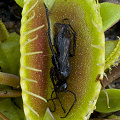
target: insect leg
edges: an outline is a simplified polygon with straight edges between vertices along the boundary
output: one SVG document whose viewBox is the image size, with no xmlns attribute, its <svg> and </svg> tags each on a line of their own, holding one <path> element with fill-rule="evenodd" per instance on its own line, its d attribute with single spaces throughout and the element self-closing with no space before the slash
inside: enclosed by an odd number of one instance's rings
<svg viewBox="0 0 120 120">
<path fill-rule="evenodd" d="M 70 20 L 67 18 L 65 18 L 62 20 L 63 24 L 66 19 L 70 25 Z"/>
<path fill-rule="evenodd" d="M 52 91 L 51 95 L 51 99 L 48 99 L 49 102 L 51 100 L 52 101 L 54 106 L 54 110 L 52 110 L 49 108 L 51 112 L 55 112 L 56 108 L 56 106 L 53 100 L 56 99 L 58 99 L 62 108 L 65 114 L 65 109 L 63 107 L 61 100 L 59 98 L 58 93 L 56 93 L 56 98 L 53 98 L 53 93 L 56 91 Z"/>
<path fill-rule="evenodd" d="M 51 67 L 50 70 L 50 77 L 52 81 L 53 86 L 55 86 L 55 81 L 54 83 L 55 77 L 54 79 L 55 75 L 55 72 L 53 67 Z M 55 104 L 53 100 L 54 98 L 53 97 L 53 93 L 56 91 L 52 91 L 51 95 L 51 99 L 47 100 L 50 101 L 51 100 L 52 101 L 54 106 L 54 110 L 52 110 L 50 109 L 51 112 L 55 112 L 56 108 Z"/>
<path fill-rule="evenodd" d="M 72 29 L 73 39 L 73 53 L 70 53 L 70 57 L 76 56 L 75 55 L 76 43 L 76 33 L 70 24 L 69 23 L 69 27 Z"/>
<path fill-rule="evenodd" d="M 48 26 L 48 30 L 47 34 L 50 48 L 52 52 L 53 56 L 55 53 L 55 52 L 53 48 L 53 46 L 51 40 L 50 27 L 49 12 L 47 7 L 44 3 L 44 5 L 46 9 L 46 14 Z"/>
<path fill-rule="evenodd" d="M 61 100 L 59 99 L 59 95 L 57 94 L 60 94 L 56 92 L 56 96 L 59 101 L 62 108 L 65 114 L 65 109 L 63 107 Z"/>
<path fill-rule="evenodd" d="M 72 31 L 73 37 L 73 53 L 70 53 L 70 57 L 76 56 L 75 55 L 76 43 L 76 33 L 70 24 L 70 20 L 67 18 L 65 18 L 62 20 L 63 24 L 66 19 L 68 22 L 68 24 Z"/>
<path fill-rule="evenodd" d="M 53 91 L 51 95 L 51 99 L 50 99 L 47 101 L 52 100 L 54 106 L 54 110 L 53 111 L 50 109 L 51 112 L 54 112 L 56 109 L 55 103 L 54 103 L 53 99 L 58 99 L 62 108 L 65 114 L 65 109 L 64 109 L 62 104 L 59 98 L 58 92 L 55 92 L 56 91 L 55 87 L 56 86 L 55 81 L 55 71 L 53 67 L 51 67 L 50 72 L 50 77 L 52 81 L 52 83 L 54 87 L 54 89 L 55 91 Z M 54 92 L 56 93 L 56 98 L 53 98 L 52 96 Z"/>
<path fill-rule="evenodd" d="M 46 100 L 49 101 L 51 100 L 52 101 L 54 106 L 54 110 L 52 110 L 49 108 L 51 112 L 55 112 L 56 108 L 55 104 L 53 100 L 53 99 L 57 99 L 52 97 L 52 96 L 55 91 L 52 91 L 51 95 L 51 99 Z"/>
<path fill-rule="evenodd" d="M 74 105 L 76 101 L 76 94 L 73 92 L 69 90 L 65 90 L 64 92 L 69 92 L 73 94 L 74 95 L 74 99 L 75 99 L 72 105 L 67 113 L 64 117 L 60 117 L 63 118 L 65 118 L 69 113 Z"/>
<path fill-rule="evenodd" d="M 58 63 L 56 59 L 56 54 L 53 48 L 53 46 L 51 40 L 50 30 L 50 26 L 49 13 L 47 6 L 44 4 L 44 5 L 46 9 L 46 14 L 48 25 L 48 30 L 47 34 L 50 48 L 52 52 L 53 56 L 53 58 L 55 65 L 57 68 L 58 70 L 59 68 Z"/>
<path fill-rule="evenodd" d="M 53 85 L 55 88 L 56 85 L 54 81 L 55 79 L 55 71 L 53 67 L 51 67 L 50 70 L 50 77 Z"/>
<path fill-rule="evenodd" d="M 56 85 L 54 81 L 55 79 L 55 71 L 53 67 L 51 67 L 50 70 L 50 76 L 52 83 L 54 87 L 54 90 L 55 90 L 55 87 Z M 50 99 L 47 101 L 52 100 L 54 106 L 54 110 L 52 110 L 50 109 L 51 112 L 55 112 L 56 108 L 55 104 L 53 100 L 54 99 L 58 99 L 56 95 L 56 98 L 53 98 L 53 93 L 56 91 L 53 91 L 52 91 L 51 95 L 51 99 Z"/>
</svg>

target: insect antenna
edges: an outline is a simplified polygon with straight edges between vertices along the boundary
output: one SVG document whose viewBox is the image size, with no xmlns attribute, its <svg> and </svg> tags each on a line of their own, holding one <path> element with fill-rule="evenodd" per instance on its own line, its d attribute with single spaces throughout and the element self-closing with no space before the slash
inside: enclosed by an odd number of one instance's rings
<svg viewBox="0 0 120 120">
<path fill-rule="evenodd" d="M 54 110 L 52 110 L 49 108 L 51 112 L 55 112 L 56 108 L 56 106 L 53 100 L 56 99 L 58 99 L 62 108 L 65 114 L 65 110 L 60 99 L 59 100 L 59 96 L 57 92 L 56 93 L 56 98 L 54 98 L 52 97 L 54 92 L 56 91 L 52 91 L 51 95 L 51 99 L 46 100 L 49 101 L 51 100 L 54 106 Z"/>
</svg>

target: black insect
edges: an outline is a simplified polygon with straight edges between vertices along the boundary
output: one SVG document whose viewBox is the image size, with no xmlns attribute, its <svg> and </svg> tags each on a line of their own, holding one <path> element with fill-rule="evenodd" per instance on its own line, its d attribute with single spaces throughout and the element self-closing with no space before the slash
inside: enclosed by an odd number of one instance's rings
<svg viewBox="0 0 120 120">
<path fill-rule="evenodd" d="M 67 85 L 67 80 L 70 75 L 71 68 L 70 63 L 70 59 L 68 58 L 75 56 L 76 40 L 76 33 L 70 24 L 70 22 L 67 18 L 62 20 L 62 23 L 55 23 L 55 28 L 58 30 L 55 30 L 54 40 L 54 44 L 52 45 L 50 33 L 50 26 L 49 15 L 47 7 L 45 5 L 46 9 L 46 13 L 48 25 L 48 34 L 47 32 L 48 37 L 49 45 L 53 55 L 51 59 L 52 59 L 53 67 L 50 68 L 50 77 L 52 81 L 53 87 L 54 85 L 54 90 L 53 90 L 51 95 L 51 99 L 50 99 L 47 101 L 52 100 L 52 101 L 54 105 L 54 110 L 51 110 L 53 113 L 56 109 L 56 105 L 55 107 L 54 99 L 58 99 L 62 108 L 65 114 L 65 112 L 66 112 L 59 97 L 59 93 L 62 92 L 69 92 L 73 94 L 74 96 L 74 101 L 66 115 L 63 117 L 60 118 L 65 118 L 67 116 L 74 105 L 76 101 L 76 95 L 73 91 L 67 90 L 68 83 Z M 55 91 L 56 96 L 57 97 L 53 98 L 53 94 Z M 68 21 L 68 24 L 65 24 L 64 21 Z M 71 42 L 73 38 L 73 45 L 71 45 Z M 73 47 L 71 51 L 71 46 L 73 46 Z M 54 51 L 53 47 L 54 46 L 55 49 Z M 72 51 L 72 54 L 71 52 Z"/>
</svg>

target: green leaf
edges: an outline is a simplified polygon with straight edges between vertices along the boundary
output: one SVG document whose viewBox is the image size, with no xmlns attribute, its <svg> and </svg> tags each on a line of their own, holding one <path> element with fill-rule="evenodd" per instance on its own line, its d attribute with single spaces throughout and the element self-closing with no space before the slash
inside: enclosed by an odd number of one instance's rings
<svg viewBox="0 0 120 120">
<path fill-rule="evenodd" d="M 115 40 L 117 41 L 109 41 L 105 42 L 106 46 L 106 54 L 105 67 L 105 71 L 108 67 L 110 70 L 112 65 L 116 65 L 117 67 L 118 63 L 119 62 L 115 62 L 119 60 L 120 52 L 120 40 Z"/>
<path fill-rule="evenodd" d="M 44 2 L 48 7 L 48 9 L 51 9 L 52 6 L 55 1 L 56 0 L 44 0 Z M 24 2 L 24 0 L 15 0 L 17 4 L 23 8 Z"/>
<path fill-rule="evenodd" d="M 109 119 L 116 120 L 120 120 L 120 116 L 112 115 L 108 117 Z"/>
<path fill-rule="evenodd" d="M 51 10 L 53 3 L 54 5 L 55 0 L 44 0 L 44 2 L 50 11 L 50 8 Z"/>
<path fill-rule="evenodd" d="M 23 109 L 23 104 L 22 97 L 16 97 L 18 98 L 13 98 L 13 100 L 16 106 L 20 108 L 21 109 Z"/>
<path fill-rule="evenodd" d="M 0 98 L 0 112 L 2 113 L 11 120 L 25 120 L 25 118 L 23 108 L 22 98 L 20 97 L 16 97 L 18 98 Z M 0 83 L 0 91 L 7 91 L 13 89 L 11 87 L 6 85 L 1 85 Z"/>
<path fill-rule="evenodd" d="M 5 26 L 0 19 L 0 42 L 5 41 L 7 38 L 8 40 L 9 34 Z"/>
<path fill-rule="evenodd" d="M 24 116 L 23 106 L 22 97 L 16 97 L 18 98 L 13 98 L 14 107 L 16 111 L 17 112 L 20 119 L 21 120 L 25 120 L 25 114 Z"/>
<path fill-rule="evenodd" d="M 107 113 L 114 112 L 120 110 L 120 90 L 116 89 L 109 89 L 105 90 L 107 91 L 109 98 L 109 104 L 110 108 L 108 108 L 106 95 L 104 91 L 102 90 L 100 93 L 96 106 L 96 111 L 103 113 Z"/>
<path fill-rule="evenodd" d="M 49 110 L 47 109 L 45 114 L 43 120 L 54 120 L 52 116 L 49 114 L 53 114 L 49 112 L 51 111 L 47 111 Z"/>
<path fill-rule="evenodd" d="M 12 103 L 11 98 L 0 98 L 0 112 L 10 119 L 11 120 L 21 120 L 19 117 L 19 116 L 17 112 L 14 107 L 13 102 Z"/>
<path fill-rule="evenodd" d="M 8 39 L 0 44 L 0 66 L 2 70 L 2 72 L 10 73 L 12 74 L 19 75 L 19 71 L 20 57 L 20 52 L 19 39 L 19 35 L 15 33 L 11 33 Z"/>
<path fill-rule="evenodd" d="M 111 41 L 106 41 L 105 44 L 105 59 L 107 59 L 111 54 L 114 50 L 119 40 L 115 40 Z"/>
<path fill-rule="evenodd" d="M 107 3 L 103 2 L 105 3 L 101 3 L 100 6 L 100 13 L 102 18 L 103 26 L 103 30 L 105 31 L 117 22 L 120 18 L 120 5 L 112 3 L 110 3 L 106 2 Z"/>
<path fill-rule="evenodd" d="M 24 4 L 24 0 L 15 0 L 16 3 L 21 7 L 23 7 Z"/>
</svg>

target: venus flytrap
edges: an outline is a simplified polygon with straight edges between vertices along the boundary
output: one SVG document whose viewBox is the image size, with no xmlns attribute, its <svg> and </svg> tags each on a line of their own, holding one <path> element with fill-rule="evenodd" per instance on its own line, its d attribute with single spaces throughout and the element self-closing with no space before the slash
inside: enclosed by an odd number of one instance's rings
<svg viewBox="0 0 120 120">
<path fill-rule="evenodd" d="M 49 15 L 51 23 L 51 30 L 54 35 L 54 25 L 57 21 L 58 24 L 62 19 L 67 18 L 70 20 L 72 26 L 75 30 L 77 34 L 76 53 L 75 57 L 71 59 L 71 74 L 68 80 L 68 88 L 76 94 L 76 98 L 77 100 L 69 115 L 64 119 L 82 119 L 80 120 L 88 119 L 90 115 L 94 108 L 101 86 L 99 81 L 96 81 L 96 77 L 98 80 L 103 78 L 105 57 L 104 44 L 105 40 L 104 39 L 104 33 L 102 30 L 102 23 L 99 10 L 99 4 L 92 0 L 87 1 L 85 0 L 70 0 L 66 1 L 56 0 L 52 6 L 49 10 L 50 11 Z M 20 41 L 21 47 L 20 46 L 21 56 L 21 69 L 20 69 L 22 93 L 25 114 L 27 119 L 42 119 L 44 115 L 46 108 L 46 104 L 43 98 L 50 99 L 51 91 L 50 73 L 51 58 L 50 54 L 50 50 L 46 33 L 47 33 L 47 23 L 45 13 L 44 1 L 34 0 L 27 0 L 24 5 L 22 14 L 21 33 L 21 37 Z M 73 100 L 71 94 L 63 94 L 60 98 L 64 105 L 67 112 Z M 61 116 L 65 116 L 60 106 L 56 100 L 55 102 L 57 109 L 53 114 L 56 119 L 62 119 Z M 52 108 L 52 104 L 48 105 Z M 45 62 L 46 57 L 48 60 Z M 44 85 L 44 89 L 40 89 L 43 87 Z M 48 94 L 46 97 L 46 92 Z M 49 4 L 45 4 L 48 5 L 49 8 Z M 41 61 L 42 65 L 39 61 Z M 46 76 L 43 75 L 46 74 Z"/>
<path fill-rule="evenodd" d="M 60 12 L 59 9 L 59 8 L 63 8 L 61 7 L 57 7 L 55 8 L 58 8 L 54 10 L 54 9 L 56 4 L 57 6 L 59 3 L 59 6 L 64 4 L 60 4 L 60 2 L 59 1 L 55 1 L 54 5 L 53 3 L 54 6 L 51 11 L 50 10 L 51 14 L 50 15 L 51 19 L 51 23 L 54 25 L 54 21 L 57 21 L 57 19 L 65 19 L 63 18 L 62 18 L 64 11 L 63 13 L 64 9 L 63 11 L 61 9 Z M 97 31 L 102 32 L 102 28 L 99 27 L 97 23 L 96 25 L 96 23 L 92 18 L 91 22 L 92 21 L 91 23 L 97 28 Z M 78 114 L 74 114 L 78 117 L 74 117 L 77 119 L 77 118 L 80 119 L 87 119 L 87 118 L 89 115 L 88 116 L 84 115 L 78 116 L 76 115 Z M 108 24 L 110 26 L 119 19 L 119 15 L 118 17 L 119 14 L 117 14 L 117 18 L 113 20 L 113 21 Z M 91 109 L 92 110 L 94 105 L 91 107 L 87 106 L 87 110 L 86 111 L 89 111 L 90 109 L 90 113 L 86 113 L 89 114 L 91 113 Z M 92 47 L 99 49 L 101 48 L 100 46 L 92 44 Z M 67 10 L 65 11 L 67 15 L 63 17 L 67 17 L 69 16 L 71 11 L 69 9 L 69 14 L 67 14 Z M 58 116 L 54 116 L 57 118 L 55 119 L 59 119 L 58 115 L 57 114 L 60 113 L 60 111 L 57 113 L 58 112 L 53 113 L 55 114 Z M 56 14 L 56 11 L 59 11 L 58 14 L 59 13 L 61 13 L 59 16 L 55 15 Z M 117 50 L 118 49 L 119 49 L 119 46 L 120 45 L 117 45 L 118 47 L 118 48 L 117 47 L 116 49 L 117 52 L 116 52 L 117 54 L 118 52 L 120 50 Z M 113 55 L 118 57 L 120 55 L 114 54 L 116 53 L 115 52 L 114 51 Z M 104 8 L 102 4 L 101 11 L 102 11 Z M 103 18 L 103 24 L 105 21 L 104 16 Z M 73 25 L 78 23 L 77 22 L 77 21 L 75 21 Z M 109 67 L 113 64 L 113 62 L 112 64 L 109 60 L 110 64 Z M 108 63 L 106 59 L 106 66 L 107 66 Z M 104 62 L 101 64 L 96 64 L 99 65 L 103 65 L 104 63 Z M 74 17 L 73 16 L 72 21 L 74 21 Z M 114 61 L 116 60 L 116 58 L 113 60 L 111 61 Z M 104 27 L 104 31 L 107 27 L 105 28 L 104 26 L 103 29 Z M 66 6 L 68 5 L 69 7 L 69 4 L 66 4 Z M 83 111 L 83 115 L 85 112 L 85 111 Z M 50 28 L 53 30 L 53 27 Z M 75 0 L 73 4 L 76 2 Z M 118 8 L 119 10 L 119 6 L 117 6 Z M 102 12 L 101 12 L 101 16 L 102 16 Z M 86 45 L 86 42 L 84 39 L 85 43 Z M 97 88 L 98 90 L 101 88 Z M 98 6 L 97 11 L 99 8 Z M 83 2 L 79 3 L 82 4 L 82 3 Z M 55 13 L 54 15 L 54 11 L 55 11 Z M 83 15 L 82 13 L 81 17 Z M 103 25 L 105 26 L 107 24 Z M 106 69 L 108 67 L 104 68 Z M 109 3 L 104 3 L 107 4 Z M 113 15 L 112 17 L 114 18 Z M 87 22 L 87 17 L 86 20 Z M 83 44 L 84 46 L 84 41 Z M 101 56 L 100 53 L 99 55 Z M 53 10 L 53 14 L 52 12 Z M 82 29 L 84 30 L 86 29 Z M 83 32 L 84 35 L 84 31 Z M 82 58 L 81 56 L 80 58 Z M 88 95 L 87 93 L 86 95 Z M 91 93 L 90 95 L 92 95 Z M 80 107 L 82 107 L 81 105 Z M 49 7 L 49 4 L 48 5 Z M 83 48 L 84 50 L 84 47 Z M 95 54 L 94 55 L 95 57 Z M 89 100 L 90 102 L 90 99 Z M 79 110 L 79 107 L 78 108 Z M 69 120 L 69 117 L 68 118 Z"/>
</svg>

